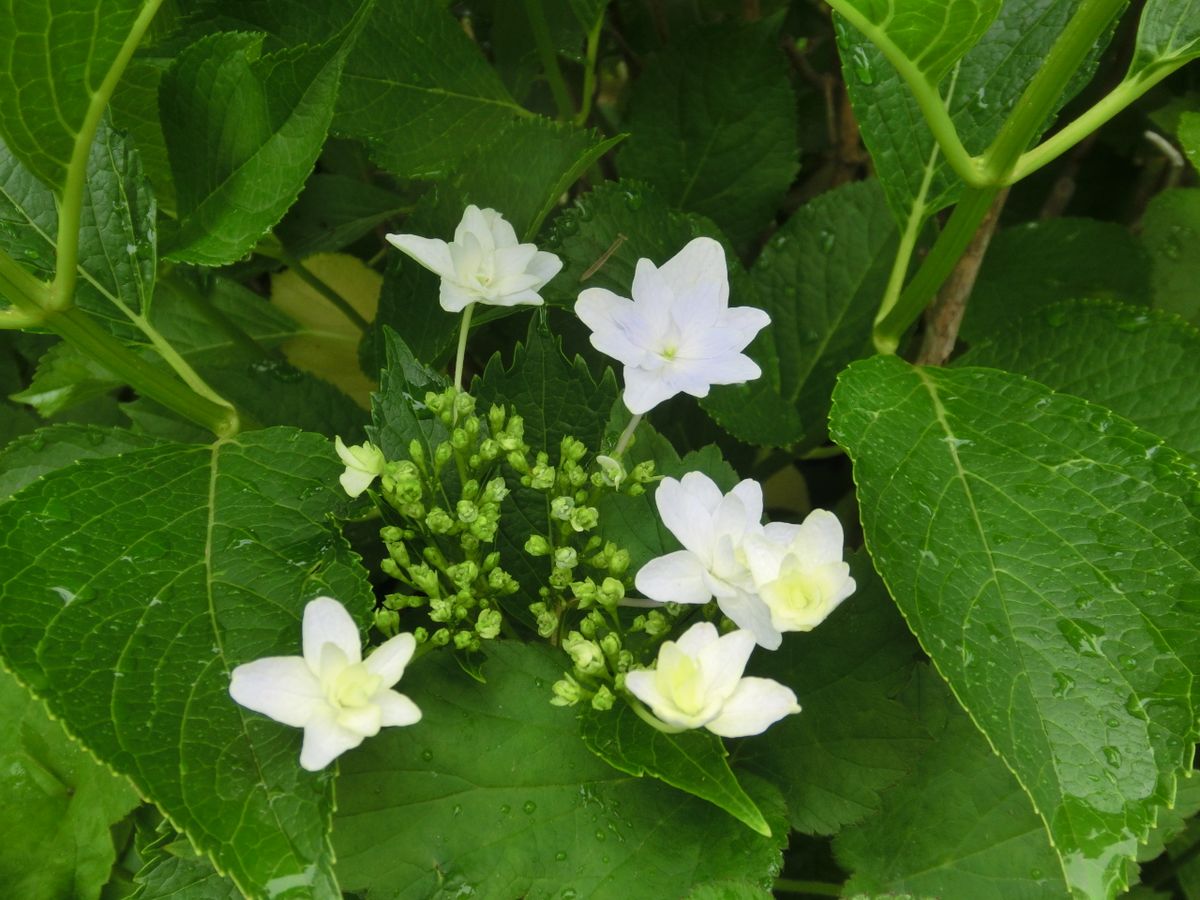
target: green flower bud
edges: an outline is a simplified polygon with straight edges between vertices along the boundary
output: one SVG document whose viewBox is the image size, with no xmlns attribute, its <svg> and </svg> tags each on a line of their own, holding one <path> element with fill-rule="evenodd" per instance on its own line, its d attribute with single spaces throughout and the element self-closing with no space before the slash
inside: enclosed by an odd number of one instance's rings
<svg viewBox="0 0 1200 900">
<path fill-rule="evenodd" d="M 432 545 L 424 548 L 422 552 L 422 556 L 425 562 L 437 569 L 443 569 L 448 565 L 448 561 L 440 549 Z"/>
<path fill-rule="evenodd" d="M 601 639 L 600 646 L 606 658 L 610 659 L 614 659 L 618 654 L 621 649 L 621 641 L 619 636 L 615 632 L 610 632 Z"/>
<path fill-rule="evenodd" d="M 591 700 L 591 704 L 592 708 L 598 711 L 607 711 L 611 710 L 615 700 L 615 696 L 607 685 L 601 685 Z"/>
<path fill-rule="evenodd" d="M 550 506 L 550 513 L 552 517 L 564 521 L 570 520 L 575 507 L 575 502 L 571 497 L 561 496 L 553 499 Z"/>
<path fill-rule="evenodd" d="M 487 579 L 489 588 L 494 592 L 502 596 L 506 596 L 516 592 L 519 588 L 518 583 L 506 572 L 502 569 L 497 567 L 492 569 L 488 574 Z"/>
<path fill-rule="evenodd" d="M 589 617 L 585 617 L 580 623 L 579 629 L 583 636 L 587 637 L 589 639 L 595 638 L 597 625 L 594 620 Z"/>
<path fill-rule="evenodd" d="M 484 573 L 489 573 L 498 566 L 500 558 L 500 554 L 497 550 L 485 555 L 481 568 Z"/>
<path fill-rule="evenodd" d="M 456 649 L 464 651 L 473 651 L 479 649 L 479 640 L 477 636 L 471 632 L 463 631 L 455 632 L 453 640 Z"/>
<path fill-rule="evenodd" d="M 412 461 L 418 468 L 423 473 L 427 472 L 427 461 L 425 455 L 424 447 L 418 439 L 413 439 L 409 445 L 409 454 Z"/>
<path fill-rule="evenodd" d="M 554 568 L 550 573 L 547 580 L 551 587 L 560 591 L 565 590 L 570 586 L 572 574 L 572 569 Z"/>
<path fill-rule="evenodd" d="M 509 492 L 503 477 L 497 477 L 490 480 L 484 488 L 482 498 L 484 502 L 499 504 L 508 496 Z"/>
<path fill-rule="evenodd" d="M 440 507 L 433 507 L 426 516 L 425 523 L 429 530 L 435 534 L 448 534 L 455 528 L 455 522 L 447 512 Z"/>
<path fill-rule="evenodd" d="M 542 535 L 534 534 L 529 537 L 524 546 L 525 552 L 532 556 L 538 557 L 548 555 L 551 551 L 551 546 L 548 540 Z"/>
<path fill-rule="evenodd" d="M 474 502 L 467 500 L 460 500 L 456 505 L 456 512 L 459 520 L 465 524 L 469 524 L 475 521 L 479 515 L 479 509 Z"/>
<path fill-rule="evenodd" d="M 395 561 L 389 557 L 382 560 L 380 566 L 381 571 L 386 575 L 392 578 L 398 579 L 402 578 L 402 571 Z"/>
<path fill-rule="evenodd" d="M 384 604 L 388 609 L 399 610 L 406 608 L 417 608 L 423 606 L 427 602 L 427 598 L 423 596 L 416 596 L 399 593 L 390 593 L 385 596 Z"/>
<path fill-rule="evenodd" d="M 473 522 L 469 527 L 470 533 L 477 541 L 486 542 L 491 542 L 495 539 L 498 523 L 498 519 L 487 517 L 482 517 Z"/>
<path fill-rule="evenodd" d="M 669 621 L 659 610 L 653 610 L 646 614 L 645 632 L 652 637 L 657 637 L 666 633 L 670 627 Z"/>
<path fill-rule="evenodd" d="M 425 405 L 430 411 L 436 414 L 440 414 L 446 408 L 446 398 L 442 393 L 426 392 L 424 399 Z"/>
<path fill-rule="evenodd" d="M 645 493 L 645 489 L 643 485 L 634 483 L 628 487 L 627 492 L 628 496 L 633 497 L 638 497 Z"/>
<path fill-rule="evenodd" d="M 501 614 L 498 610 L 488 609 L 480 612 L 475 625 L 475 629 L 479 637 L 488 640 L 496 638 L 500 633 L 502 618 Z"/>
<path fill-rule="evenodd" d="M 462 421 L 462 426 L 466 432 L 469 440 L 472 444 L 477 440 L 480 433 L 480 422 L 477 417 L 471 416 Z"/>
<path fill-rule="evenodd" d="M 618 576 L 622 575 L 627 571 L 631 561 L 630 555 L 628 551 L 624 549 L 619 549 L 610 556 L 608 566 L 608 571 L 613 575 Z"/>
<path fill-rule="evenodd" d="M 576 463 L 568 461 L 564 466 L 564 473 L 570 486 L 576 488 L 580 488 L 588 482 L 588 477 L 587 472 Z M 586 493 L 580 501 L 586 498 Z"/>
<path fill-rule="evenodd" d="M 549 610 L 544 603 L 538 603 L 530 604 L 530 612 L 535 616 L 539 635 L 545 638 L 549 637 L 558 629 L 558 616 Z"/>
<path fill-rule="evenodd" d="M 394 561 L 399 566 L 403 567 L 410 564 L 410 557 L 407 549 L 404 543 L 400 542 L 390 543 L 385 545 L 390 559 Z"/>
<path fill-rule="evenodd" d="M 580 685 L 569 675 L 565 675 L 563 679 L 556 682 L 552 688 L 554 696 L 550 702 L 557 706 L 573 706 L 583 698 L 584 693 Z"/>
<path fill-rule="evenodd" d="M 583 676 L 590 676 L 599 675 L 607 671 L 606 661 L 599 645 L 593 641 L 585 638 L 578 631 L 571 631 L 562 644 L 563 649 L 571 658 L 577 673 Z"/>
<path fill-rule="evenodd" d="M 453 398 L 453 407 L 454 411 L 460 418 L 466 416 L 470 415 L 475 411 L 476 402 L 474 397 L 465 391 L 459 391 Z"/>
<path fill-rule="evenodd" d="M 402 529 L 396 526 L 386 526 L 380 529 L 380 538 L 386 543 L 395 543 L 404 540 L 404 533 Z"/>
<path fill-rule="evenodd" d="M 576 463 L 583 458 L 587 452 L 587 447 L 580 441 L 570 436 L 563 436 L 560 446 L 560 460 L 570 460 Z"/>
<path fill-rule="evenodd" d="M 524 475 L 528 474 L 531 470 L 527 459 L 524 453 L 520 451 L 514 450 L 507 454 L 506 460 L 511 468 Z"/>
<path fill-rule="evenodd" d="M 599 591 L 599 602 L 607 608 L 612 609 L 616 607 L 621 599 L 625 597 L 625 591 L 624 584 L 617 579 L 610 577 L 605 577 L 602 582 Z"/>
<path fill-rule="evenodd" d="M 573 596 L 577 599 L 580 609 L 586 609 L 593 605 L 597 600 L 597 587 L 594 581 L 590 578 L 586 578 L 581 581 L 574 582 L 570 585 Z"/>
<path fill-rule="evenodd" d="M 634 466 L 630 473 L 630 479 L 636 483 L 643 484 L 647 483 L 655 479 L 655 463 L 651 460 L 647 460 Z"/>
<path fill-rule="evenodd" d="M 480 490 L 480 484 L 478 480 L 471 478 L 466 481 L 462 487 L 462 498 L 468 500 L 475 501 L 479 498 Z"/>
<path fill-rule="evenodd" d="M 523 419 L 518 415 L 513 415 L 508 421 L 504 430 L 496 434 L 496 438 L 505 451 L 524 451 L 526 447 L 524 441 Z"/>
<path fill-rule="evenodd" d="M 628 476 L 620 461 L 610 456 L 599 455 L 594 459 L 600 470 L 593 477 L 593 483 L 597 486 L 606 486 L 617 488 Z"/>
<path fill-rule="evenodd" d="M 453 454 L 453 449 L 448 442 L 442 442 L 436 448 L 434 454 L 434 463 L 435 471 L 440 471 L 449 461 Z"/>
<path fill-rule="evenodd" d="M 447 572 L 453 583 L 461 590 L 468 590 L 479 575 L 478 565 L 470 560 L 447 567 Z"/>
<path fill-rule="evenodd" d="M 499 443 L 494 438 L 487 438 L 479 444 L 479 456 L 483 461 L 488 462 L 494 461 L 500 454 L 502 449 Z"/>
<path fill-rule="evenodd" d="M 443 627 L 434 632 L 429 638 L 430 642 L 433 646 L 446 646 L 450 640 L 450 632 L 447 628 Z"/>
<path fill-rule="evenodd" d="M 431 597 L 436 597 L 441 595 L 440 585 L 437 573 L 427 565 L 421 564 L 409 567 L 408 574 L 412 583 Z"/>
<path fill-rule="evenodd" d="M 505 409 L 497 404 L 493 404 L 488 411 L 487 416 L 489 428 L 492 434 L 499 434 L 504 428 L 506 413 Z"/>
<path fill-rule="evenodd" d="M 375 611 L 374 616 L 374 623 L 376 628 L 387 637 L 391 637 L 397 634 L 399 629 L 399 614 L 392 610 L 384 608 Z"/>
<path fill-rule="evenodd" d="M 450 443 L 454 450 L 462 451 L 470 445 L 470 440 L 465 429 L 456 426 L 451 433 L 450 439 Z"/>
<path fill-rule="evenodd" d="M 559 547 L 554 552 L 554 565 L 560 569 L 573 569 L 578 563 L 577 551 L 571 547 Z"/>
<path fill-rule="evenodd" d="M 623 681 L 622 674 L 629 671 L 634 665 L 634 657 L 630 650 L 623 650 L 618 653 L 616 664 L 618 687 L 623 687 Z"/>
<path fill-rule="evenodd" d="M 573 530 L 577 532 L 581 532 L 593 529 L 598 525 L 599 515 L 597 507 L 576 507 L 572 512 L 570 519 L 570 523 Z"/>
<path fill-rule="evenodd" d="M 429 610 L 429 616 L 432 621 L 444 623 L 453 621 L 455 612 L 455 606 L 452 600 L 448 598 L 434 598 L 430 601 Z"/>
<path fill-rule="evenodd" d="M 413 634 L 416 641 L 419 644 L 425 643 L 429 638 L 428 630 L 424 627 L 418 627 L 413 630 Z"/>
<path fill-rule="evenodd" d="M 556 474 L 555 467 L 539 463 L 533 467 L 530 473 L 530 481 L 529 486 L 536 490 L 544 491 L 549 490 L 554 486 Z"/>
</svg>

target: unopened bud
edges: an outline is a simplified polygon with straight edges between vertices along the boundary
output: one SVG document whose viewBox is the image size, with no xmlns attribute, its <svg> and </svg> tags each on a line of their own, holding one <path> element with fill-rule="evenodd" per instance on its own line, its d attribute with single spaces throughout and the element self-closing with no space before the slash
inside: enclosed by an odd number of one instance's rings
<svg viewBox="0 0 1200 900">
<path fill-rule="evenodd" d="M 497 637 L 501 628 L 502 616 L 498 610 L 488 609 L 480 612 L 475 625 L 475 629 L 480 638 L 489 640 Z"/>
<path fill-rule="evenodd" d="M 529 537 L 524 546 L 525 552 L 532 556 L 538 557 L 548 555 L 551 551 L 551 546 L 548 540 L 542 535 L 534 534 Z"/>
</svg>

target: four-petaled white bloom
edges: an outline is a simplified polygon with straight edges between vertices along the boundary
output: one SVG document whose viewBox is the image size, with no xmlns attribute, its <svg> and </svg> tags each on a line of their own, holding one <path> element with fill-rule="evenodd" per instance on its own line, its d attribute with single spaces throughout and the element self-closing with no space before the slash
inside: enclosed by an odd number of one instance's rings
<svg viewBox="0 0 1200 900">
<path fill-rule="evenodd" d="M 387 240 L 425 268 L 441 276 L 440 304 L 447 312 L 458 313 L 474 302 L 500 306 L 544 303 L 538 291 L 561 270 L 562 262 L 556 255 L 540 250 L 533 243 L 519 244 L 514 228 L 497 211 L 470 205 L 466 209 L 451 242 L 405 234 L 387 234 Z"/>
<path fill-rule="evenodd" d="M 721 636 L 710 622 L 701 622 L 694 625 L 675 642 L 667 641 L 660 647 L 655 670 L 633 670 L 626 675 L 625 685 L 631 693 L 647 705 L 658 719 L 670 726 L 683 729 L 704 727 L 721 737 L 740 737 L 758 734 L 786 715 L 801 712 L 792 690 L 770 679 L 741 676 L 756 642 L 748 632 L 740 630 Z"/>
<path fill-rule="evenodd" d="M 361 445 L 347 446 L 338 435 L 335 439 L 335 449 L 342 462 L 346 465 L 346 469 L 339 477 L 340 483 L 350 497 L 356 498 L 362 494 L 375 478 L 383 473 L 386 461 L 383 452 L 371 442 L 365 442 Z"/>
<path fill-rule="evenodd" d="M 772 626 L 769 612 L 757 594 L 743 548 L 747 536 L 761 532 L 763 504 L 761 486 L 751 479 L 743 480 L 726 496 L 706 474 L 691 471 L 680 480 L 664 477 L 655 492 L 655 501 L 663 523 L 685 548 L 647 562 L 636 574 L 635 585 L 646 597 L 658 601 L 702 605 L 715 597 L 722 611 L 740 628 L 750 631 L 759 643 L 771 650 L 779 646 L 779 636 Z"/>
<path fill-rule="evenodd" d="M 680 392 L 704 398 L 713 384 L 738 384 L 761 376 L 758 364 L 741 352 L 770 319 L 764 311 L 751 307 L 729 307 L 728 279 L 724 252 L 720 244 L 709 238 L 696 238 L 659 268 L 646 258 L 638 260 L 629 300 L 603 288 L 590 288 L 581 293 L 575 305 L 575 313 L 592 331 L 591 342 L 596 349 L 624 364 L 624 403 L 633 414 L 642 414 Z"/>
<path fill-rule="evenodd" d="M 237 703 L 289 726 L 304 728 L 300 765 L 309 772 L 322 769 L 342 753 L 378 733 L 381 727 L 411 725 L 420 720 L 421 712 L 409 698 L 391 689 L 400 679 L 417 645 L 412 634 L 400 634 L 388 640 L 363 660 L 358 629 L 343 605 L 333 598 L 319 597 L 305 605 L 302 628 L 302 656 L 268 657 L 235 667 L 228 692 Z"/>
<path fill-rule="evenodd" d="M 829 511 L 819 509 L 812 511 L 800 526 L 771 523 L 761 534 L 751 534 L 746 538 L 743 548 L 758 594 L 769 611 L 772 628 L 779 632 L 811 630 L 822 622 L 839 604 L 853 593 L 856 587 L 848 566 L 843 560 L 843 531 L 839 519 Z"/>
</svg>

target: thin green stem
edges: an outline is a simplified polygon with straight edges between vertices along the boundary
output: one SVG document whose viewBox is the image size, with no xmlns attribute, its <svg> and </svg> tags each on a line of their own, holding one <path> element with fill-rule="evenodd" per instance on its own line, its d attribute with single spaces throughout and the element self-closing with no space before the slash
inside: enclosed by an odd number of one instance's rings
<svg viewBox="0 0 1200 900">
<path fill-rule="evenodd" d="M 603 12 L 587 35 L 586 53 L 580 109 L 575 118 L 575 124 L 581 126 L 585 125 L 590 115 L 596 87 L 596 72 L 599 44 L 604 18 Z"/>
<path fill-rule="evenodd" d="M 775 891 L 790 893 L 837 897 L 842 896 L 843 886 L 838 884 L 815 881 L 781 878 L 777 878 L 773 886 Z"/>
<path fill-rule="evenodd" d="M 620 458 L 628 447 L 637 428 L 643 418 L 643 414 L 635 414 L 622 432 L 619 438 L 613 454 L 616 459 Z"/>
<path fill-rule="evenodd" d="M 471 303 L 464 308 L 456 354 L 455 365 L 455 380 L 454 385 L 456 394 L 462 391 L 463 373 L 467 343 L 471 320 L 475 304 Z"/>
<path fill-rule="evenodd" d="M 950 165 L 962 180 L 969 185 L 983 185 L 987 183 L 979 161 L 966 150 L 937 87 L 889 37 L 885 29 L 878 27 L 859 11 L 851 0 L 827 0 L 829 6 L 876 45 L 904 80 L 916 101 L 934 137 Z"/>
<path fill-rule="evenodd" d="M 343 297 L 332 287 L 309 269 L 297 258 L 290 254 L 277 243 L 273 246 L 266 242 L 261 242 L 255 251 L 283 263 L 303 281 L 334 306 L 361 331 L 366 332 L 370 327 L 370 323 Z"/>
<path fill-rule="evenodd" d="M 1054 160 L 1105 124 L 1182 65 L 1181 63 L 1156 69 L 1152 74 L 1123 81 L 1107 95 L 1073 121 L 1061 129 L 1041 144 L 1023 154 L 1010 174 L 1009 181 L 1015 183 Z"/>
<path fill-rule="evenodd" d="M 74 143 L 60 200 L 56 244 L 57 261 L 52 293 L 46 305 L 48 309 L 61 310 L 69 308 L 73 303 L 77 272 L 78 251 L 83 195 L 87 172 L 87 162 L 96 131 L 113 92 L 127 65 L 158 10 L 162 0 L 146 0 L 100 85 L 92 95 Z"/>
<path fill-rule="evenodd" d="M 574 106 L 561 71 L 553 44 L 543 5 L 541 0 L 524 0 L 525 9 L 535 41 L 539 57 L 557 109 L 559 120 L 570 121 L 574 114 Z"/>
<path fill-rule="evenodd" d="M 33 319 L 40 321 L 45 315 L 44 310 L 49 298 L 50 286 L 35 277 L 0 249 L 0 295 L 7 299 L 14 309 Z"/>
<path fill-rule="evenodd" d="M 626 699 L 630 707 L 639 718 L 656 730 L 666 734 L 676 734 L 681 733 L 690 729 L 668 725 L 657 718 L 637 699 L 633 695 L 626 693 Z"/>
</svg>

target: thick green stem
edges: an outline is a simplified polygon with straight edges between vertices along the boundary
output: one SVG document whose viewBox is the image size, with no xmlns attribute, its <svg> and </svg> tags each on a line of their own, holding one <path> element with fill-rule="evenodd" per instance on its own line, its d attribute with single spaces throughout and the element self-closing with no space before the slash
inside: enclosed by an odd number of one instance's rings
<svg viewBox="0 0 1200 900">
<path fill-rule="evenodd" d="M 596 87 L 596 71 L 599 43 L 604 19 L 603 12 L 587 35 L 586 55 L 580 109 L 575 118 L 575 125 L 585 125 L 590 115 Z"/>
<path fill-rule="evenodd" d="M 67 309 L 73 304 L 77 272 L 79 233 L 81 220 L 83 192 L 86 181 L 88 158 L 96 131 L 113 92 L 128 63 L 157 12 L 162 0 L 146 0 L 117 54 L 96 91 L 92 95 L 75 140 L 60 200 L 56 244 L 57 261 L 53 290 L 46 307 L 57 310 Z"/>
<path fill-rule="evenodd" d="M 895 352 L 903 335 L 953 270 L 991 206 L 1001 186 L 1008 183 L 1022 154 L 1051 115 L 1072 75 L 1076 72 L 1112 19 L 1124 5 L 1125 0 L 1084 0 L 1050 51 L 1042 67 L 1027 88 L 991 145 L 978 162 L 985 187 L 967 187 L 947 224 L 917 274 L 904 290 L 895 305 L 877 319 L 874 336 L 876 346 L 882 353 Z"/>
<path fill-rule="evenodd" d="M 83 310 L 73 309 L 48 312 L 43 325 L 101 364 L 120 380 L 134 387 L 138 392 L 211 431 L 218 437 L 230 437 L 238 432 L 240 425 L 237 411 L 228 405 L 206 398 L 168 375 L 129 349 L 97 324 Z"/>
<path fill-rule="evenodd" d="M 570 121 L 574 114 L 574 107 L 559 65 L 541 0 L 523 0 L 527 16 L 535 41 L 539 57 L 557 109 L 559 120 Z"/>
</svg>

